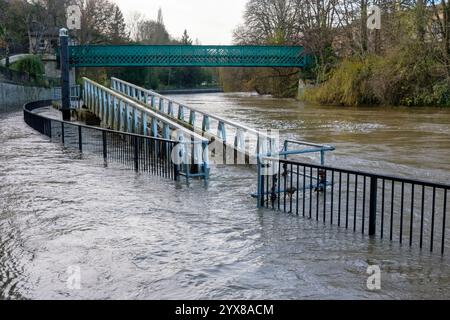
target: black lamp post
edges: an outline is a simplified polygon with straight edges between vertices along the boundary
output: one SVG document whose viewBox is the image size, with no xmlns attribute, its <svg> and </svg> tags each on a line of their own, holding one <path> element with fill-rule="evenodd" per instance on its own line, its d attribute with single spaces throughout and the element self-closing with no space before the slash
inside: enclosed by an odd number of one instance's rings
<svg viewBox="0 0 450 320">
<path fill-rule="evenodd" d="M 68 46 L 69 40 L 68 30 L 63 27 L 60 31 L 61 60 L 61 76 L 62 98 L 62 108 L 61 108 L 63 120 L 66 121 L 70 121 L 71 117 L 70 112 L 70 92 L 69 59 L 69 50 Z"/>
</svg>

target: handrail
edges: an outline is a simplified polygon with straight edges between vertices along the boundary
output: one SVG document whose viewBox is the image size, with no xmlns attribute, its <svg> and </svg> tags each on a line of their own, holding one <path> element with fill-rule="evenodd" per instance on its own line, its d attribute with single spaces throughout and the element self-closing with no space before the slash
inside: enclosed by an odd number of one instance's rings
<svg viewBox="0 0 450 320">
<path fill-rule="evenodd" d="M 333 149 L 329 151 L 334 151 L 335 149 L 333 146 L 320 144 L 303 141 L 299 141 L 290 139 L 286 139 L 285 141 L 285 145 L 290 144 L 292 144 L 301 145 L 314 147 L 328 149 Z"/>
<path fill-rule="evenodd" d="M 258 199 L 258 207 L 272 208 L 334 225 L 372 236 L 379 235 L 380 239 L 398 240 L 400 244 L 409 242 L 410 247 L 417 243 L 420 249 L 428 245 L 432 253 L 440 244 L 442 255 L 448 246 L 447 235 L 449 229 L 446 220 L 450 211 L 449 195 L 450 187 L 449 183 L 443 183 L 419 180 L 313 164 L 271 157 L 261 157 L 258 167 L 258 192 L 254 197 Z"/>
<path fill-rule="evenodd" d="M 144 112 L 151 117 L 156 119 L 168 125 L 173 129 L 179 130 L 188 136 L 204 143 L 209 141 L 207 139 L 196 133 L 191 131 L 171 120 L 166 118 L 155 112 L 149 109 L 143 107 L 131 99 L 114 91 L 95 82 L 85 77 L 84 76 L 82 80 L 94 86 L 99 88 L 103 91 L 115 97 L 125 103 L 131 106 L 139 111 Z"/>
<path fill-rule="evenodd" d="M 192 176 L 201 176 L 208 180 L 209 172 L 209 141 L 205 138 L 197 133 L 192 131 L 160 114 L 143 106 L 137 102 L 126 96 L 103 86 L 87 78 L 83 78 L 84 84 L 84 101 L 95 114 L 104 121 L 104 123 L 120 130 L 132 132 L 140 131 L 147 135 L 150 126 L 150 133 L 156 138 L 159 134 L 161 129 L 161 135 L 165 138 L 171 137 L 174 130 L 177 135 L 177 139 L 181 146 L 180 155 L 183 165 L 183 171 L 179 173 L 186 175 L 187 180 Z M 191 172 L 192 163 L 191 159 L 198 168 Z M 148 127 L 148 121 L 150 117 L 151 123 Z"/>
<path fill-rule="evenodd" d="M 226 119 L 208 112 L 203 111 L 157 93 L 151 90 L 146 89 L 120 79 L 113 77 L 111 79 L 111 87 L 116 91 L 140 102 L 146 105 L 150 104 L 152 108 L 158 111 L 154 97 L 159 99 L 159 111 L 168 116 L 187 123 L 192 126 L 193 130 L 200 128 L 195 126 L 196 118 L 197 113 L 202 117 L 201 133 L 210 137 L 214 135 L 210 130 L 210 121 L 214 119 L 217 123 L 217 137 L 226 144 L 230 142 L 236 150 L 245 150 L 245 134 L 253 135 L 256 142 L 256 150 L 254 156 L 258 155 L 263 150 L 272 150 L 275 144 L 274 141 L 275 138 L 254 129 Z M 227 132 L 227 126 L 230 126 L 234 131 L 233 141 L 228 141 Z M 184 120 L 184 109 L 189 110 L 189 121 Z M 178 105 L 178 117 L 174 114 L 173 105 Z M 168 102 L 168 106 L 167 113 L 164 109 L 164 101 Z M 150 96 L 152 101 L 147 101 Z"/>
<path fill-rule="evenodd" d="M 336 167 L 327 166 L 323 165 L 317 165 L 309 163 L 304 163 L 299 161 L 282 159 L 270 156 L 260 156 L 261 161 L 270 161 L 287 163 L 295 165 L 306 166 L 316 169 L 321 169 L 331 171 L 338 171 L 347 174 L 356 175 L 388 180 L 392 180 L 396 182 L 401 182 L 413 184 L 418 184 L 422 186 L 429 187 L 433 188 L 433 187 L 445 189 L 450 191 L 450 185 L 445 184 L 441 183 L 435 183 L 428 181 L 419 180 L 407 178 L 403 178 L 398 176 L 392 176 L 374 173 L 371 173 L 357 170 L 353 170 Z"/>
<path fill-rule="evenodd" d="M 202 111 L 196 108 L 191 106 L 187 106 L 187 105 L 174 99 L 164 96 L 154 91 L 140 87 L 131 83 L 125 81 L 112 76 L 111 81 L 112 86 L 116 82 L 121 83 L 125 85 L 147 93 L 151 96 L 154 96 L 167 101 L 174 103 L 187 109 L 203 115 L 207 116 L 212 119 L 222 122 L 233 127 L 237 128 L 256 134 L 269 138 L 270 137 L 250 127 L 246 126 L 216 115 L 205 111 Z M 114 90 L 118 90 L 117 89 L 113 87 Z"/>
</svg>

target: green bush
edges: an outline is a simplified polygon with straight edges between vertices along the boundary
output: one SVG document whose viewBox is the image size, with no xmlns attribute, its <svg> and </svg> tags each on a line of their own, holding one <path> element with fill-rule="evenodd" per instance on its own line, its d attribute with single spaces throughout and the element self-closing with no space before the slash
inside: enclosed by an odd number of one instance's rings
<svg viewBox="0 0 450 320">
<path fill-rule="evenodd" d="M 38 56 L 30 56 L 30 57 L 26 57 L 18 61 L 11 65 L 11 69 L 20 72 L 28 73 L 32 76 L 40 76 L 45 74 L 45 69 L 44 65 Z"/>
</svg>

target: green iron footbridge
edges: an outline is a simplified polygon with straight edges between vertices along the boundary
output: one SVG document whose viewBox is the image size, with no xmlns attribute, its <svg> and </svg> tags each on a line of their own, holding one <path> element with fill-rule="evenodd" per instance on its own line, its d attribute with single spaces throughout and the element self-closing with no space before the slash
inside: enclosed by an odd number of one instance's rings
<svg viewBox="0 0 450 320">
<path fill-rule="evenodd" d="M 294 67 L 303 68 L 312 63 L 312 57 L 306 53 L 303 46 L 215 46 L 179 45 L 87 45 L 85 46 L 69 46 L 69 63 L 71 67 Z"/>
</svg>

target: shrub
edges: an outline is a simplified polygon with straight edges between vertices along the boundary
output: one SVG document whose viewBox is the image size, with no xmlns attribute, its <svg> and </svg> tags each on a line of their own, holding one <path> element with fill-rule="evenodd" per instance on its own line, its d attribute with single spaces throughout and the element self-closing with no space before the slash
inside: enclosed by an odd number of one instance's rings
<svg viewBox="0 0 450 320">
<path fill-rule="evenodd" d="M 304 100 L 326 104 L 336 104 L 348 106 L 356 106 L 366 104 L 401 105 L 408 106 L 450 106 L 450 80 L 447 76 L 447 68 L 435 58 L 438 53 L 431 48 L 413 43 L 400 45 L 386 53 L 383 57 L 369 56 L 363 59 L 351 59 L 342 61 L 330 74 L 327 81 L 316 87 L 307 89 L 304 96 Z"/>
<path fill-rule="evenodd" d="M 327 81 L 317 87 L 307 89 L 305 93 L 305 99 L 325 104 L 335 104 L 349 106 L 355 106 L 377 102 L 370 87 L 369 83 L 371 72 L 375 59 L 369 58 L 364 60 L 358 59 L 352 59 L 344 60 L 336 69 L 331 72 Z"/>
<path fill-rule="evenodd" d="M 32 76 L 38 76 L 43 75 L 45 74 L 45 70 L 44 65 L 38 56 L 30 56 L 22 59 L 18 61 L 11 65 L 11 69 L 15 70 L 15 71 L 27 73 L 31 75 Z"/>
</svg>

